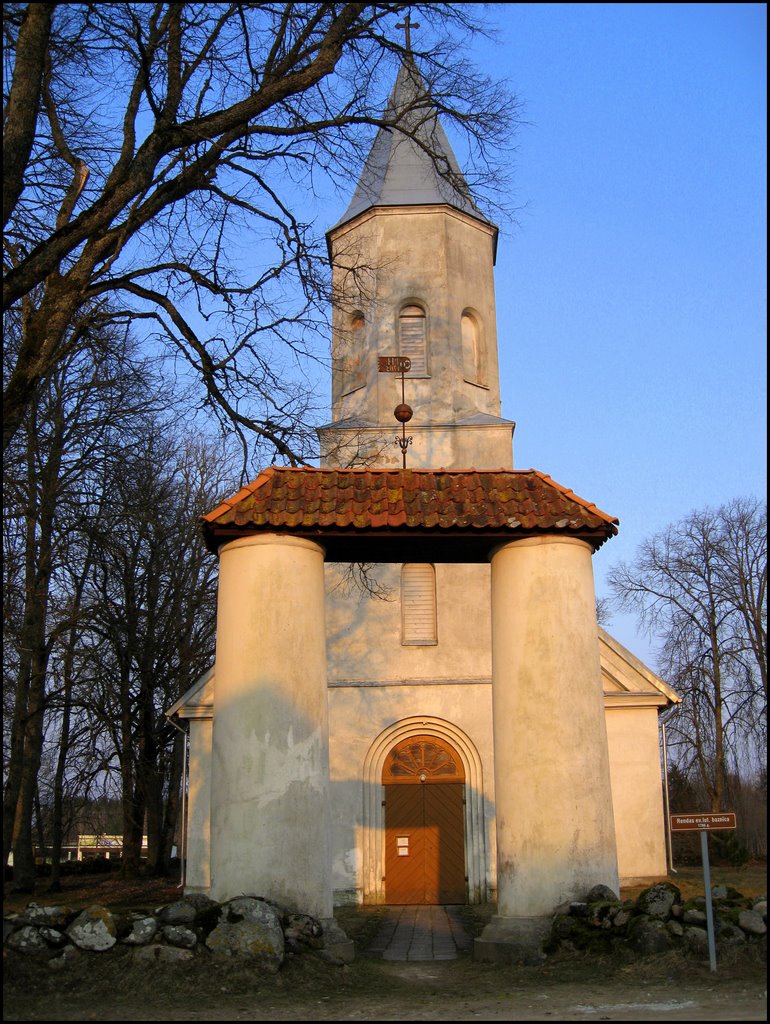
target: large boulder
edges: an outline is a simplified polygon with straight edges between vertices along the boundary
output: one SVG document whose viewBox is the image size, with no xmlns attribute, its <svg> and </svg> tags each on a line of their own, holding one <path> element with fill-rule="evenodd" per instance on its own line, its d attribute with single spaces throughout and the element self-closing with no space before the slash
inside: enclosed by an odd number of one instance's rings
<svg viewBox="0 0 770 1024">
<path fill-rule="evenodd" d="M 726 946 L 739 946 L 746 942 L 746 936 L 743 930 L 737 925 L 723 921 L 718 921 L 715 927 L 719 944 Z"/>
<path fill-rule="evenodd" d="M 117 928 L 112 915 L 106 908 L 98 905 L 92 905 L 79 914 L 67 929 L 67 933 L 72 942 L 80 949 L 100 952 L 111 948 L 117 942 Z"/>
<path fill-rule="evenodd" d="M 739 927 L 745 932 L 751 935 L 761 936 L 767 934 L 767 927 L 762 915 L 755 910 L 746 910 L 740 912 L 738 918 Z"/>
<path fill-rule="evenodd" d="M 603 884 L 599 884 L 592 887 L 585 897 L 586 903 L 607 902 L 618 901 L 618 895 L 610 888 Z"/>
<path fill-rule="evenodd" d="M 629 926 L 628 933 L 628 942 L 630 946 L 642 955 L 649 955 L 664 952 L 670 949 L 673 944 L 672 937 L 665 924 L 662 920 L 645 916 L 640 916 L 633 919 Z"/>
<path fill-rule="evenodd" d="M 685 928 L 683 939 L 685 949 L 694 956 L 702 956 L 708 954 L 708 934 L 705 928 L 694 926 L 690 926 Z"/>
<path fill-rule="evenodd" d="M 190 924 L 195 921 L 197 914 L 197 907 L 193 902 L 185 898 L 162 908 L 158 915 L 160 922 L 164 925 L 181 925 Z"/>
<path fill-rule="evenodd" d="M 163 928 L 163 936 L 166 942 L 171 946 L 188 949 L 192 949 L 197 944 L 197 935 L 193 930 L 182 925 L 165 925 Z"/>
<path fill-rule="evenodd" d="M 42 907 L 30 902 L 23 913 L 24 920 L 31 925 L 58 928 L 64 927 L 75 914 L 69 906 L 59 905 Z"/>
<path fill-rule="evenodd" d="M 284 958 L 284 936 L 278 912 L 267 902 L 251 897 L 239 897 L 223 905 L 219 922 L 206 938 L 206 945 L 213 953 L 254 960 L 273 972 L 279 970 Z"/>
<path fill-rule="evenodd" d="M 642 891 L 637 899 L 636 905 L 639 912 L 653 918 L 664 920 L 670 916 L 673 905 L 681 902 L 681 894 L 679 889 L 670 882 L 660 882 Z"/>
<path fill-rule="evenodd" d="M 147 915 L 132 919 L 130 923 L 130 931 L 122 938 L 122 942 L 129 945 L 136 946 L 143 946 L 149 944 L 153 939 L 158 929 L 158 921 L 152 916 Z"/>
<path fill-rule="evenodd" d="M 30 925 L 26 925 L 11 933 L 5 944 L 11 949 L 17 952 L 27 954 L 38 954 L 47 950 L 47 946 L 44 940 L 40 935 L 38 929 Z"/>
</svg>

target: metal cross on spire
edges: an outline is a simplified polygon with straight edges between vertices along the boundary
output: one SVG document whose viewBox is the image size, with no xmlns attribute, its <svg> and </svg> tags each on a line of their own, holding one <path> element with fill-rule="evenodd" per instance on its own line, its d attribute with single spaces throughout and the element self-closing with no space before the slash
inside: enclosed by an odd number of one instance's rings
<svg viewBox="0 0 770 1024">
<path fill-rule="evenodd" d="M 407 53 L 411 54 L 411 28 L 418 29 L 421 27 L 419 23 L 411 23 L 410 15 L 407 11 L 403 22 L 397 24 L 396 29 L 405 29 L 405 48 Z"/>
</svg>

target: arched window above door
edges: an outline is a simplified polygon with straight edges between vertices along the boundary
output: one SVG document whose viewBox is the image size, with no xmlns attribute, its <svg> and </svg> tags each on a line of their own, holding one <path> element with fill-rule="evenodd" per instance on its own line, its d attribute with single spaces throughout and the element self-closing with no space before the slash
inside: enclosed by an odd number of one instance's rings
<svg viewBox="0 0 770 1024">
<path fill-rule="evenodd" d="M 412 304 L 403 307 L 399 314 L 398 332 L 399 336 L 399 355 L 407 357 L 411 360 L 411 367 L 408 376 L 428 376 L 427 345 L 427 319 L 425 311 L 420 305 Z"/>
<path fill-rule="evenodd" d="M 462 782 L 465 778 L 464 768 L 461 759 L 452 746 L 440 737 L 426 735 L 417 735 L 401 741 L 389 753 L 384 764 L 382 778 L 383 784 L 395 783 Z"/>
</svg>

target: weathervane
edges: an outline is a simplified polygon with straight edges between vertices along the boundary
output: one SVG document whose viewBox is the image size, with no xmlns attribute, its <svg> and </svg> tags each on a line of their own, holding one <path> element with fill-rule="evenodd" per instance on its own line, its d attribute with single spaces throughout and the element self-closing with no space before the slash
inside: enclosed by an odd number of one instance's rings
<svg viewBox="0 0 770 1024">
<path fill-rule="evenodd" d="M 401 373 L 401 379 L 402 401 L 394 410 L 395 419 L 402 424 L 402 432 L 401 437 L 396 437 L 394 441 L 401 449 L 404 469 L 406 468 L 406 458 L 407 450 L 413 439 L 412 435 L 406 436 L 406 423 L 410 421 L 413 415 L 413 409 L 405 403 L 405 373 L 411 369 L 411 361 L 408 357 L 388 356 L 378 356 L 378 372 Z"/>
<path fill-rule="evenodd" d="M 407 52 L 411 54 L 411 28 L 418 29 L 421 27 L 419 23 L 411 23 L 410 15 L 407 11 L 403 22 L 397 24 L 396 29 L 405 29 L 405 48 Z"/>
</svg>

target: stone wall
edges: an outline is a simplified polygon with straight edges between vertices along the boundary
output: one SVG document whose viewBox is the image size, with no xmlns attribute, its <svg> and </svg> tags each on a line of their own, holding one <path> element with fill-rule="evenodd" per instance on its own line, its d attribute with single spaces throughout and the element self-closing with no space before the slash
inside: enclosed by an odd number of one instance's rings
<svg viewBox="0 0 770 1024">
<path fill-rule="evenodd" d="M 592 889 L 583 901 L 573 902 L 558 908 L 545 951 L 552 953 L 560 949 L 594 951 L 598 954 L 610 952 L 615 945 L 623 943 L 641 955 L 650 955 L 677 949 L 697 957 L 708 957 L 708 944 L 705 896 L 683 902 L 679 888 L 665 881 L 645 889 L 636 900 L 618 900 L 612 891 L 602 885 Z M 730 887 L 716 885 L 712 890 L 715 933 L 717 948 L 745 946 L 750 943 L 761 943 L 766 946 L 767 897 L 746 898 Z"/>
<path fill-rule="evenodd" d="M 247 959 L 272 972 L 278 971 L 286 956 L 311 952 L 332 963 L 340 964 L 352 960 L 353 946 L 332 920 L 323 923 L 308 915 L 294 913 L 260 898 L 244 896 L 219 904 L 204 895 L 194 894 L 151 912 L 115 913 L 99 904 L 77 912 L 63 905 L 43 907 L 31 902 L 23 912 L 4 916 L 4 947 L 22 954 L 46 956 L 52 968 L 62 967 L 80 952 L 107 953 L 122 947 L 131 947 L 134 959 L 179 962 L 203 955 L 217 955 Z"/>
</svg>

